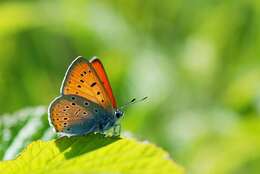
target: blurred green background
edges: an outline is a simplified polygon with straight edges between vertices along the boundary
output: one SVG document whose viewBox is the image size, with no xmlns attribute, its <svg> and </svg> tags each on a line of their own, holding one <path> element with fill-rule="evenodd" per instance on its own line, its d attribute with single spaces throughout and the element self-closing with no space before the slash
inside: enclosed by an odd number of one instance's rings
<svg viewBox="0 0 260 174">
<path fill-rule="evenodd" d="M 68 66 L 74 58 L 81 55 L 89 59 L 94 56 L 98 56 L 102 60 L 107 72 L 119 105 L 123 104 L 133 97 L 149 96 L 148 101 L 136 105 L 129 108 L 121 122 L 125 134 L 151 141 L 167 150 L 175 161 L 185 167 L 187 172 L 196 174 L 207 173 L 259 173 L 260 169 L 260 22 L 260 4 L 259 0 L 244 1 L 240 0 L 232 1 L 216 1 L 202 0 L 196 1 L 166 0 L 158 1 L 154 0 L 110 1 L 39 1 L 8 1 L 0 1 L 0 114 L 11 113 L 29 106 L 48 105 L 53 98 L 59 95 L 59 90 L 63 77 Z M 43 116 L 45 127 L 48 127 L 47 116 Z M 3 130 L 1 136 L 6 136 Z"/>
</svg>

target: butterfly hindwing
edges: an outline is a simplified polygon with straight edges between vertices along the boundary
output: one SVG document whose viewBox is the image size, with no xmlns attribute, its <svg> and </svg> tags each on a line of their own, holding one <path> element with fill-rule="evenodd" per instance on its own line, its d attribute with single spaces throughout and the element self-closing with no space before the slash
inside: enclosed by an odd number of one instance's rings
<svg viewBox="0 0 260 174">
<path fill-rule="evenodd" d="M 92 64 L 93 70 L 94 68 L 104 86 L 105 89 L 107 93 L 112 104 L 113 108 L 117 108 L 117 106 L 115 98 L 113 94 L 113 92 L 109 81 L 106 73 L 102 63 L 101 62 L 98 58 L 94 58 L 90 60 L 91 66 Z"/>
<path fill-rule="evenodd" d="M 77 59 L 73 61 L 68 70 L 65 76 L 62 86 L 61 91 L 62 95 L 73 95 L 82 96 L 82 97 L 91 101 L 103 107 L 109 111 L 112 111 L 112 104 L 108 95 L 102 83 L 97 74 L 89 62 L 81 57 L 78 57 Z"/>
<path fill-rule="evenodd" d="M 89 132 L 98 131 L 103 131 L 104 125 L 108 120 L 112 120 L 114 118 L 111 114 L 95 103 L 91 101 L 76 95 L 67 95 L 65 96 L 61 96 L 55 99 L 50 106 L 49 111 L 49 120 L 57 132 L 60 132 L 70 134 L 84 134 Z"/>
</svg>

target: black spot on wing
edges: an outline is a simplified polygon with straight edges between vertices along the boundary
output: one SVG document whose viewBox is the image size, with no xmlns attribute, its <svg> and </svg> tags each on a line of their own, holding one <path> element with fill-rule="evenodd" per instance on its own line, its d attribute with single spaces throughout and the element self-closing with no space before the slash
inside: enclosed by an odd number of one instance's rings
<svg viewBox="0 0 260 174">
<path fill-rule="evenodd" d="M 93 87 L 98 83 L 94 82 L 89 86 Z"/>
</svg>

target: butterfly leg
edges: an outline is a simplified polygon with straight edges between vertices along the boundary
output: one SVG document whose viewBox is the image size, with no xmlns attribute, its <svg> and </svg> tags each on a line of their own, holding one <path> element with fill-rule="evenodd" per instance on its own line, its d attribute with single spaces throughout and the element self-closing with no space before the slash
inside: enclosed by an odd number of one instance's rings
<svg viewBox="0 0 260 174">
<path fill-rule="evenodd" d="M 121 125 L 119 124 L 115 124 L 113 127 L 113 136 L 120 136 L 121 129 Z"/>
</svg>

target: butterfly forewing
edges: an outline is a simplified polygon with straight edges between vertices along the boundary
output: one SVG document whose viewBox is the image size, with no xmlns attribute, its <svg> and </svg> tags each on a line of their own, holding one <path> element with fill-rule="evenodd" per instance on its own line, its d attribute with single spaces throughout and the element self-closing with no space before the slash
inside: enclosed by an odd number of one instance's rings
<svg viewBox="0 0 260 174">
<path fill-rule="evenodd" d="M 73 95 L 82 96 L 82 97 L 91 101 L 101 106 L 110 111 L 112 111 L 112 104 L 108 95 L 102 83 L 97 74 L 89 62 L 81 57 L 78 57 L 70 66 L 67 72 L 61 89 L 61 93 L 64 95 Z"/>
<path fill-rule="evenodd" d="M 102 63 L 101 62 L 98 58 L 93 58 L 90 62 L 92 66 L 95 70 L 98 75 L 98 76 L 103 84 L 106 91 L 112 104 L 113 108 L 117 108 L 117 106 L 115 98 L 113 94 L 113 92 L 109 81 L 104 68 Z"/>
</svg>

